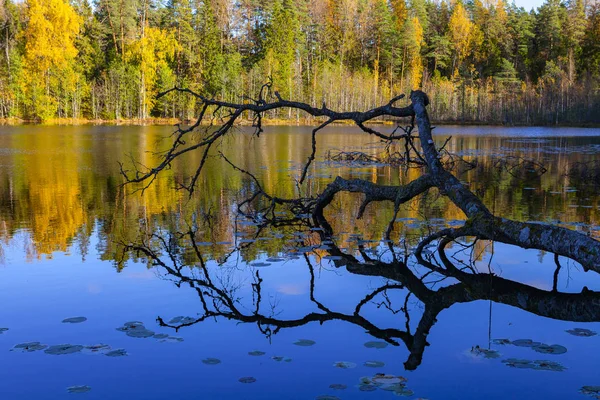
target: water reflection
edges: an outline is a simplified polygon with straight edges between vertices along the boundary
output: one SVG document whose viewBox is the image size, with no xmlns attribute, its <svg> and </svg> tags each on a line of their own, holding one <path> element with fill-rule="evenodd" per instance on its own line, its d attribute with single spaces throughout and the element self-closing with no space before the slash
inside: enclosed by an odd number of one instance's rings
<svg viewBox="0 0 600 400">
<path fill-rule="evenodd" d="M 254 325 L 269 339 L 284 329 L 296 328 L 315 322 L 322 324 L 332 321 L 341 321 L 361 328 L 374 338 L 382 340 L 382 345 L 405 346 L 409 353 L 403 367 L 408 370 L 415 370 L 421 365 L 429 336 L 441 313 L 457 304 L 486 300 L 520 309 L 539 316 L 563 321 L 582 322 L 600 322 L 600 293 L 584 288 L 581 293 L 562 293 L 557 290 L 559 263 L 554 278 L 554 288 L 548 291 L 498 276 L 491 271 L 483 273 L 476 268 L 476 261 L 482 254 L 471 251 L 475 243 L 457 243 L 448 251 L 453 251 L 452 262 L 446 252 L 428 251 L 427 262 L 418 262 L 405 248 L 394 245 L 389 241 L 366 241 L 354 236 L 354 250 L 340 248 L 335 237 L 326 236 L 322 230 L 311 228 L 309 220 L 296 220 L 292 230 L 284 229 L 287 224 L 279 223 L 270 234 L 293 237 L 293 245 L 287 245 L 283 258 L 272 261 L 279 264 L 287 258 L 302 259 L 308 272 L 308 295 L 313 308 L 301 316 L 287 319 L 279 316 L 287 312 L 264 299 L 262 267 L 269 267 L 271 263 L 252 264 L 255 268 L 241 266 L 224 272 L 222 267 L 226 261 L 208 263 L 197 241 L 198 232 L 195 228 L 183 233 L 153 233 L 137 244 L 127 244 L 126 250 L 142 254 L 164 273 L 163 277 L 172 281 L 178 286 L 195 291 L 200 301 L 198 317 L 157 318 L 161 326 L 179 330 L 214 319 L 226 319 Z M 339 312 L 318 298 L 315 277 L 318 270 L 326 267 L 344 268 L 352 274 L 382 278 L 387 282 L 372 290 L 354 304 L 352 312 Z M 511 367 L 556 370 L 565 370 L 563 366 L 550 361 L 516 361 L 509 359 L 502 361 Z M 373 321 L 373 311 L 364 311 L 370 304 L 404 318 L 395 318 L 396 326 L 387 327 Z M 527 346 L 540 353 L 562 354 L 568 350 L 562 346 L 530 342 Z M 501 357 L 496 351 L 477 347 L 472 348 L 473 354 L 491 358 Z M 243 290 L 239 283 L 240 274 L 250 280 L 250 290 Z M 263 236 L 250 240 L 239 245 L 246 248 L 257 246 Z M 494 339 L 490 336 L 488 344 L 506 345 L 512 342 L 505 339 Z M 526 346 L 515 341 L 516 346 Z M 239 253 L 239 248 L 230 254 Z"/>
<path fill-rule="evenodd" d="M 119 259 L 114 243 L 135 237 L 140 227 L 149 232 L 161 227 L 178 228 L 182 221 L 211 217 L 214 225 L 204 233 L 205 242 L 230 242 L 234 240 L 235 217 L 231 212 L 242 199 L 255 190 L 255 184 L 250 178 L 234 171 L 221 159 L 211 158 L 201 178 L 197 193 L 190 199 L 183 193 L 172 189 L 200 163 L 199 155 L 192 155 L 174 166 L 142 194 L 120 189 L 119 161 L 127 161 L 128 154 L 141 163 L 152 164 L 153 153 L 168 145 L 162 138 L 171 130 L 167 127 L 4 127 L 0 140 L 0 235 L 6 247 L 19 232 L 26 232 L 25 247 L 31 260 L 65 251 L 75 242 L 86 255 L 93 229 L 100 228 L 102 259 Z M 591 179 L 582 180 L 569 172 L 594 159 L 600 140 L 592 136 L 554 137 L 558 132 L 514 128 L 479 136 L 457 135 L 448 143 L 448 150 L 470 161 L 477 160 L 476 168 L 463 171 L 460 176 L 495 214 L 519 220 L 562 222 L 573 228 L 597 234 L 599 205 L 597 187 Z M 260 139 L 241 134 L 232 137 L 222 151 L 237 165 L 254 173 L 267 192 L 280 197 L 290 198 L 299 195 L 296 183 L 303 162 L 310 149 L 309 128 L 295 127 L 270 128 Z M 416 178 L 421 171 L 381 165 L 349 165 L 323 162 L 311 166 L 309 183 L 301 195 L 312 196 L 321 191 L 336 176 L 366 178 L 378 184 L 400 184 Z M 393 213 L 392 207 L 368 208 L 363 219 L 357 222 L 353 215 L 360 205 L 361 198 L 341 195 L 334 218 L 337 231 L 345 231 L 350 226 L 370 237 L 377 237 Z M 383 146 L 347 127 L 332 127 L 320 139 L 319 149 L 359 150 L 374 155 L 382 154 Z M 400 218 L 457 220 L 463 218 L 459 210 L 433 193 L 412 201 L 401 211 Z M 497 164 L 499 156 L 525 157 L 541 163 L 548 171 L 542 175 L 516 176 Z M 436 129 L 439 140 L 444 141 L 449 134 L 456 135 L 458 127 Z M 214 247 L 212 258 L 223 257 L 223 252 Z M 318 154 L 317 159 L 324 160 L 326 154 Z"/>
</svg>

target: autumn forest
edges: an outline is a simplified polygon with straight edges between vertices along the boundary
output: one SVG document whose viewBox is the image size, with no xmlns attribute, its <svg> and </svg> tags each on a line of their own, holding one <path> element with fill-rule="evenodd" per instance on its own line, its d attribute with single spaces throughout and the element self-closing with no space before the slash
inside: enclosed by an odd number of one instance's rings
<svg viewBox="0 0 600 400">
<path fill-rule="evenodd" d="M 531 12 L 500 0 L 441 1 L 437 0 L 275 0 L 95 0 L 92 4 L 86 0 L 2 0 L 0 7 L 0 118 L 40 121 L 58 119 L 109 120 L 163 118 L 189 120 L 199 111 L 192 97 L 174 93 L 157 99 L 156 94 L 173 86 L 186 87 L 210 97 L 239 102 L 246 101 L 243 95 L 252 96 L 269 80 L 282 96 L 318 105 L 324 102 L 333 109 L 366 109 L 412 89 L 421 88 L 431 95 L 433 119 L 445 121 L 512 124 L 587 124 L 600 122 L 600 3 L 590 0 L 549 0 Z M 267 117 L 297 121 L 305 116 L 285 111 Z"/>
</svg>

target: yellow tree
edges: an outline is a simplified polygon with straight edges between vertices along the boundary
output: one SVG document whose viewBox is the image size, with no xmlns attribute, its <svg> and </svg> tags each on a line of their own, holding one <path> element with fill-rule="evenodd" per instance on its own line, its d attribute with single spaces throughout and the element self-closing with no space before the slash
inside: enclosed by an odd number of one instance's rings
<svg viewBox="0 0 600 400">
<path fill-rule="evenodd" d="M 417 16 L 414 16 L 406 21 L 405 29 L 406 49 L 408 61 L 407 65 L 410 78 L 410 84 L 412 89 L 420 89 L 423 72 L 423 66 L 421 54 L 421 50 L 424 38 L 424 34 L 423 29 Z"/>
<path fill-rule="evenodd" d="M 406 20 L 408 16 L 408 11 L 407 6 L 405 0 L 390 0 L 390 2 L 396 23 L 399 30 L 403 27 Z"/>
<path fill-rule="evenodd" d="M 23 33 L 25 44 L 24 64 L 25 74 L 23 74 L 24 85 L 28 102 L 31 107 L 32 116 L 43 119 L 49 118 L 56 115 L 58 90 L 69 91 L 77 80 L 74 68 L 77 51 L 74 43 L 80 29 L 81 19 L 67 1 L 61 0 L 27 0 L 27 26 Z"/>
<path fill-rule="evenodd" d="M 140 77 L 139 86 L 139 118 L 146 118 L 153 107 L 160 83 L 159 78 L 166 79 L 163 77 L 172 75 L 172 71 L 169 65 L 169 61 L 172 61 L 179 46 L 175 39 L 173 34 L 161 29 L 151 27 L 146 25 L 140 38 L 129 44 L 125 53 L 126 62 L 130 62 L 138 68 Z"/>
<path fill-rule="evenodd" d="M 454 49 L 453 71 L 455 71 L 469 53 L 471 49 L 475 31 L 473 22 L 469 18 L 468 14 L 463 5 L 459 2 L 457 2 L 450 18 L 448 27 L 450 39 Z"/>
</svg>

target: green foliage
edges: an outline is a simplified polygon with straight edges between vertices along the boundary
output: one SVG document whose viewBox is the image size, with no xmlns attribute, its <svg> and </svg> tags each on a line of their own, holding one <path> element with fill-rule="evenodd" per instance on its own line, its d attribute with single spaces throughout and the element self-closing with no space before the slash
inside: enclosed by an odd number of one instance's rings
<svg viewBox="0 0 600 400">
<path fill-rule="evenodd" d="M 425 0 L 167 0 L 163 2 L 151 0 L 59 0 L 5 0 L 0 3 L 0 118 L 17 117 L 34 119 L 67 118 L 112 119 L 158 117 L 192 118 L 198 112 L 194 99 L 174 93 L 157 100 L 156 94 L 174 86 L 187 87 L 204 94 L 238 102 L 242 95 L 254 95 L 269 78 L 282 96 L 341 109 L 364 109 L 386 101 L 389 97 L 412 88 L 427 88 L 440 96 L 438 111 L 452 119 L 474 109 L 473 119 L 495 114 L 481 105 L 493 98 L 505 106 L 504 95 L 511 99 L 521 96 L 539 105 L 548 99 L 551 110 L 558 102 L 551 90 L 565 91 L 561 101 L 574 105 L 577 96 L 598 91 L 600 78 L 600 6 L 593 2 L 586 5 L 585 0 L 546 0 L 542 6 L 530 12 L 501 0 L 472 0 L 452 2 Z"/>
</svg>

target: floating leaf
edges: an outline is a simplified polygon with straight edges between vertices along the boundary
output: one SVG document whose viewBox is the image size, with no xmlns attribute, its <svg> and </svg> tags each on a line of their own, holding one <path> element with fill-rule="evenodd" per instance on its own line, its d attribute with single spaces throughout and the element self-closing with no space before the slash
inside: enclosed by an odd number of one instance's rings
<svg viewBox="0 0 600 400">
<path fill-rule="evenodd" d="M 84 346 L 84 348 L 81 352 L 92 354 L 101 354 L 105 352 L 110 350 L 111 348 L 109 345 L 105 344 L 95 344 L 97 345 L 92 345 Z"/>
<path fill-rule="evenodd" d="M 164 333 L 157 333 L 159 334 L 154 334 L 152 337 L 155 339 L 165 339 L 169 337 L 169 335 Z"/>
<path fill-rule="evenodd" d="M 183 342 L 184 340 L 184 339 L 180 337 L 168 336 L 167 338 L 163 339 L 160 340 L 160 342 L 176 343 Z"/>
<path fill-rule="evenodd" d="M 543 344 L 540 342 L 535 342 L 530 339 L 520 339 L 512 341 L 512 344 L 519 347 L 531 347 Z"/>
<path fill-rule="evenodd" d="M 557 344 L 551 345 L 540 344 L 540 345 L 533 346 L 532 349 L 537 352 L 545 354 L 557 354 L 555 355 L 567 353 L 567 351 L 566 347 Z"/>
<path fill-rule="evenodd" d="M 62 321 L 62 323 L 81 323 L 87 321 L 87 318 L 85 317 L 79 316 L 81 317 L 73 317 L 67 318 Z"/>
<path fill-rule="evenodd" d="M 342 400 L 336 396 L 330 395 L 321 395 L 314 398 L 317 400 Z"/>
<path fill-rule="evenodd" d="M 251 356 L 262 356 L 266 354 L 266 353 L 261 351 L 255 350 L 256 351 L 252 351 L 248 353 Z"/>
<path fill-rule="evenodd" d="M 203 359 L 202 362 L 203 363 L 207 365 L 216 365 L 221 363 L 221 360 L 214 358 L 205 358 L 207 359 Z"/>
<path fill-rule="evenodd" d="M 116 349 L 105 353 L 106 356 L 111 357 L 116 357 L 127 356 L 128 354 L 125 349 Z"/>
<path fill-rule="evenodd" d="M 387 347 L 389 345 L 385 342 L 377 341 L 369 341 L 364 344 L 365 347 L 370 348 L 382 349 Z"/>
<path fill-rule="evenodd" d="M 298 346 L 307 347 L 312 346 L 317 343 L 316 342 L 312 340 L 306 339 L 300 339 L 293 343 L 293 344 Z"/>
<path fill-rule="evenodd" d="M 507 345 L 512 344 L 510 340 L 508 339 L 493 339 L 492 343 L 499 345 Z"/>
<path fill-rule="evenodd" d="M 256 379 L 253 377 L 243 377 L 239 379 L 239 382 L 247 384 L 256 382 Z"/>
<path fill-rule="evenodd" d="M 385 366 L 385 363 L 380 361 L 367 361 L 362 365 L 366 367 L 376 368 L 380 368 Z"/>
<path fill-rule="evenodd" d="M 91 391 L 91 387 L 86 385 L 82 385 L 84 386 L 72 386 L 67 388 L 67 391 L 70 393 L 85 393 Z"/>
<path fill-rule="evenodd" d="M 589 337 L 597 335 L 597 332 L 582 328 L 573 328 L 575 329 L 567 330 L 566 332 L 572 335 L 582 337 Z"/>
<path fill-rule="evenodd" d="M 118 332 L 119 331 L 125 332 L 127 336 L 138 338 L 146 338 L 154 336 L 156 334 L 152 331 L 146 329 L 142 322 L 136 321 L 130 321 L 132 322 L 127 322 L 121 327 L 117 328 Z"/>
<path fill-rule="evenodd" d="M 375 391 L 377 390 L 377 386 L 369 384 L 362 384 L 360 385 L 359 386 L 359 390 L 363 392 L 370 392 Z"/>
<path fill-rule="evenodd" d="M 277 262 L 281 262 L 286 260 L 282 258 L 268 258 L 264 261 L 268 262 L 272 262 L 270 263 Z"/>
<path fill-rule="evenodd" d="M 39 342 L 25 342 L 27 343 L 23 343 L 15 345 L 11 351 L 31 352 L 43 350 L 47 348 L 49 346 L 45 345 L 44 345 Z"/>
<path fill-rule="evenodd" d="M 59 344 L 61 345 L 56 345 L 48 347 L 44 352 L 51 355 L 63 355 L 76 353 L 81 351 L 85 347 L 81 345 L 63 344 Z"/>
<path fill-rule="evenodd" d="M 331 384 L 330 383 L 329 388 L 336 390 L 345 390 L 347 387 L 347 385 L 335 383 L 336 384 Z"/>
<path fill-rule="evenodd" d="M 517 368 L 533 368 L 533 361 L 529 360 L 522 359 L 518 359 L 510 358 L 511 359 L 502 360 L 502 363 L 505 363 L 507 366 Z"/>
<path fill-rule="evenodd" d="M 280 356 L 274 356 L 272 357 L 271 357 L 274 361 L 281 362 L 281 361 L 286 362 L 290 362 L 293 360 L 290 358 L 288 358 Z"/>
<path fill-rule="evenodd" d="M 358 365 L 356 363 L 344 361 L 338 361 L 333 364 L 334 367 L 342 369 L 349 369 L 354 368 Z"/>
<path fill-rule="evenodd" d="M 375 384 L 386 385 L 397 384 L 401 384 L 406 383 L 407 379 L 401 376 L 388 375 L 384 374 L 377 374 L 372 378 L 372 382 Z"/>
<path fill-rule="evenodd" d="M 535 366 L 534 369 L 539 370 L 544 370 L 557 371 L 561 372 L 565 370 L 566 368 L 560 364 L 556 362 L 544 360 L 538 360 L 534 361 Z"/>
<path fill-rule="evenodd" d="M 0 334 L 1 334 L 9 330 L 9 328 L 0 328 Z"/>
<path fill-rule="evenodd" d="M 560 364 L 552 361 L 540 360 L 530 361 L 532 360 L 512 359 L 501 360 L 508 366 L 515 368 L 530 369 L 541 370 L 556 371 L 560 372 L 565 370 L 566 368 Z"/>
<path fill-rule="evenodd" d="M 126 335 L 135 338 L 148 338 L 154 336 L 155 332 L 149 330 L 142 326 L 141 327 L 137 327 L 132 329 L 127 330 Z"/>
<path fill-rule="evenodd" d="M 393 393 L 397 396 L 409 397 L 414 395 L 414 392 L 411 390 L 407 388 L 404 387 L 397 390 L 394 390 Z"/>
<path fill-rule="evenodd" d="M 580 390 L 581 393 L 587 395 L 593 396 L 597 396 L 600 395 L 600 386 L 583 386 Z"/>
<path fill-rule="evenodd" d="M 485 358 L 493 359 L 495 358 L 499 358 L 501 353 L 497 352 L 499 351 L 482 348 L 478 347 L 480 346 L 475 346 L 469 351 L 473 354 L 477 356 L 482 356 Z"/>
</svg>

